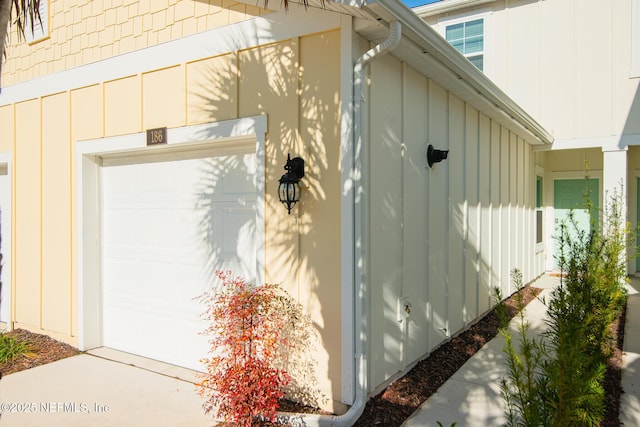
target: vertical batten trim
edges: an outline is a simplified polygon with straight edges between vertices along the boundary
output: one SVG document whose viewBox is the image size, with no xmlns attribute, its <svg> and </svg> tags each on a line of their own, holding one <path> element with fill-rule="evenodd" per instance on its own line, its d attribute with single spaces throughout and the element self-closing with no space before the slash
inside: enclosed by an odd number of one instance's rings
<svg viewBox="0 0 640 427">
<path fill-rule="evenodd" d="M 426 292 L 426 310 L 427 332 L 427 348 L 430 350 L 435 347 L 433 337 L 433 314 L 432 305 L 430 297 L 431 294 L 430 289 L 432 284 L 431 282 L 429 262 L 430 245 L 429 224 L 429 220 L 430 206 L 429 202 L 431 194 L 430 189 L 430 173 L 425 174 L 426 179 L 425 186 L 425 198 L 427 217 L 426 219 L 427 223 L 425 227 L 425 257 L 424 262 L 426 266 L 425 284 Z M 430 127 L 430 114 L 431 80 L 426 77 L 425 82 L 426 97 L 425 102 L 426 115 L 425 120 L 427 124 L 426 133 L 426 139 L 424 147 L 425 157 L 423 160 L 427 169 L 426 152 L 429 141 Z"/>
<path fill-rule="evenodd" d="M 463 201 L 462 204 L 462 235 L 463 239 L 462 244 L 462 253 L 463 267 L 461 270 L 462 276 L 461 281 L 462 289 L 462 305 L 463 309 L 462 316 L 462 324 L 466 326 L 469 315 L 467 305 L 466 267 L 469 235 L 468 218 L 468 197 L 466 180 L 468 171 L 466 167 L 467 147 L 468 142 L 467 137 L 467 106 L 466 102 L 462 101 L 462 132 L 461 152 L 460 152 L 462 168 L 461 173 L 461 181 Z M 456 171 L 451 171 L 450 176 L 454 173 Z"/>
<path fill-rule="evenodd" d="M 43 109 L 42 98 L 38 98 L 39 110 L 39 122 L 40 126 L 39 131 L 39 268 L 39 328 L 43 329 L 44 323 L 43 314 L 44 310 L 43 301 L 43 239 L 44 235 L 43 230 L 43 155 Z"/>
<path fill-rule="evenodd" d="M 448 256 L 450 248 L 450 228 L 451 226 L 450 215 L 445 215 L 445 225 L 444 223 L 445 236 L 444 241 L 446 246 L 445 251 L 447 255 L 444 259 L 443 271 L 445 272 L 444 282 L 445 290 L 445 327 L 446 337 L 449 338 L 451 333 L 451 327 L 449 307 L 450 293 L 449 270 L 449 256 Z M 447 125 L 444 128 L 445 136 L 445 140 L 447 143 L 447 149 L 450 149 L 450 134 L 451 112 L 451 93 L 447 91 L 446 94 L 446 100 L 445 121 Z M 450 212 L 450 200 L 451 188 L 449 176 L 450 172 L 450 162 L 446 162 L 447 176 L 445 187 L 445 194 L 449 197 L 448 205 L 448 212 Z"/>
<path fill-rule="evenodd" d="M 15 104 L 11 106 L 13 119 L 13 163 L 14 167 L 11 186 L 12 188 L 12 237 L 12 254 L 13 254 L 11 262 L 12 266 L 12 299 L 11 303 L 12 307 L 11 314 L 11 329 L 13 329 L 13 324 L 16 320 L 17 306 L 17 288 L 16 284 L 17 272 L 17 231 L 17 224 L 16 189 L 16 174 L 15 170 L 17 151 L 17 132 L 16 132 L 17 116 Z"/>
<path fill-rule="evenodd" d="M 481 295 L 480 288 L 480 274 L 481 252 L 481 239 L 480 241 L 482 222 L 482 209 L 480 191 L 480 175 L 481 167 L 480 160 L 481 140 L 480 142 L 481 134 L 480 130 L 481 126 L 481 115 L 479 111 L 476 111 L 476 119 L 477 123 L 476 132 L 476 156 L 475 160 L 476 166 L 476 181 L 475 185 L 476 197 L 476 242 L 475 246 L 476 250 L 475 267 L 476 275 L 475 286 L 477 298 L 476 299 L 476 316 L 479 316 L 483 314 L 480 310 L 480 299 Z"/>
<path fill-rule="evenodd" d="M 355 397 L 355 333 L 353 321 L 355 303 L 354 299 L 355 273 L 355 257 L 354 188 L 354 161 L 353 146 L 354 142 L 353 121 L 354 110 L 353 105 L 353 71 L 352 62 L 353 48 L 352 17 L 342 16 L 340 37 L 341 87 L 340 97 L 341 101 L 341 110 L 340 131 L 341 135 L 340 148 L 341 198 L 340 203 L 341 243 L 341 376 L 341 402 L 348 404 L 353 404 Z"/>
<path fill-rule="evenodd" d="M 72 143 L 72 110 L 73 112 L 71 91 L 66 92 L 68 99 L 68 122 L 69 136 L 67 141 L 67 145 L 69 160 L 69 214 L 69 228 L 70 232 L 69 239 L 69 292 L 69 336 L 73 336 L 73 323 L 74 307 L 73 305 L 74 289 L 75 284 L 73 275 L 74 271 L 74 259 L 73 255 L 74 247 L 74 229 L 73 225 L 74 217 L 73 205 L 74 197 L 73 189 L 74 165 L 74 161 Z"/>
<path fill-rule="evenodd" d="M 405 216 L 406 212 L 405 205 L 405 173 L 406 151 L 405 140 L 406 112 L 408 108 L 406 104 L 407 96 L 407 63 L 401 62 L 400 85 L 401 83 L 400 98 L 401 117 L 400 124 L 400 200 L 399 204 L 401 209 L 400 222 L 400 270 L 399 274 L 400 284 L 400 298 L 406 297 L 405 274 Z M 407 357 L 409 343 L 409 339 L 408 335 L 409 331 L 407 318 L 402 322 L 401 361 L 404 370 L 408 362 Z"/>
</svg>

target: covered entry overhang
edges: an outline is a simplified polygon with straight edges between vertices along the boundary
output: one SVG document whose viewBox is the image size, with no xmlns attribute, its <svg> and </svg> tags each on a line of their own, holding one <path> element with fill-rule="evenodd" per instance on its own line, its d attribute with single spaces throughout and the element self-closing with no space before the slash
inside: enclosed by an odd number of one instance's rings
<svg viewBox="0 0 640 427">
<path fill-rule="evenodd" d="M 556 139 L 552 144 L 533 148 L 539 155 L 544 156 L 545 166 L 541 172 L 545 178 L 545 241 L 548 248 L 554 247 L 556 231 L 556 190 L 565 191 L 563 185 L 557 187 L 557 182 L 571 180 L 584 180 L 587 175 L 597 183 L 598 197 L 593 201 L 599 209 L 601 215 L 612 197 L 620 196 L 622 213 L 632 224 L 636 224 L 640 216 L 638 212 L 638 179 L 640 175 L 640 134 L 624 134 L 599 137 Z M 640 270 L 636 260 L 630 257 L 626 271 L 631 274 Z M 552 271 L 556 266 L 550 250 L 546 262 L 547 269 Z"/>
</svg>

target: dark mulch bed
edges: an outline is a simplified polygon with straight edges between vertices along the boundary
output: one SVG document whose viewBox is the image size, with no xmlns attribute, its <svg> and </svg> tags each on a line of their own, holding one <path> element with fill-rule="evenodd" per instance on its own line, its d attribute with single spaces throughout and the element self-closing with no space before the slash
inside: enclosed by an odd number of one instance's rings
<svg viewBox="0 0 640 427">
<path fill-rule="evenodd" d="M 619 413 L 621 396 L 623 392 L 621 385 L 622 367 L 622 361 L 624 338 L 624 332 L 626 316 L 626 307 L 612 326 L 615 337 L 615 343 L 613 353 L 607 364 L 607 369 L 603 384 L 605 395 L 605 413 L 600 425 L 602 427 L 619 427 L 621 424 L 619 420 Z"/>
<path fill-rule="evenodd" d="M 29 352 L 21 355 L 12 361 L 4 364 L 0 364 L 0 374 L 5 375 L 42 365 L 68 357 L 81 353 L 77 349 L 65 343 L 60 342 L 48 336 L 34 333 L 21 329 L 16 329 L 5 334 L 17 340 L 29 343 Z"/>
</svg>

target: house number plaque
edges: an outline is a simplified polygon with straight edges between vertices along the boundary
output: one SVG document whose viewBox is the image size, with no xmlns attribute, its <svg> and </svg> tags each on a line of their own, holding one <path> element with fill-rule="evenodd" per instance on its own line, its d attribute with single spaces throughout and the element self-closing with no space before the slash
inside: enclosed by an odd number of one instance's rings
<svg viewBox="0 0 640 427">
<path fill-rule="evenodd" d="M 145 132 L 147 132 L 147 144 L 148 146 L 152 145 L 165 144 L 167 143 L 167 130 L 166 126 L 161 128 L 149 129 Z"/>
</svg>

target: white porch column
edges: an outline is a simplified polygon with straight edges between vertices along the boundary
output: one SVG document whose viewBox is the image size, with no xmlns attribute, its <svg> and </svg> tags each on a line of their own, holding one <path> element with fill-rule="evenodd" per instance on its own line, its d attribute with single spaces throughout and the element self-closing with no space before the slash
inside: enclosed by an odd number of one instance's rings
<svg viewBox="0 0 640 427">
<path fill-rule="evenodd" d="M 628 185 L 627 178 L 628 174 L 627 167 L 627 147 L 610 150 L 603 146 L 603 183 L 602 210 L 605 221 L 609 213 L 607 212 L 613 196 L 619 197 L 622 219 L 622 226 L 624 227 L 628 218 L 627 206 L 628 192 Z M 627 271 L 631 272 L 632 264 L 627 264 Z"/>
<path fill-rule="evenodd" d="M 621 190 L 623 193 L 624 210 L 626 216 L 626 195 L 628 191 L 627 184 L 627 147 L 610 151 L 604 148 L 603 149 L 603 207 L 606 207 L 608 200 L 615 194 L 619 194 Z"/>
</svg>

